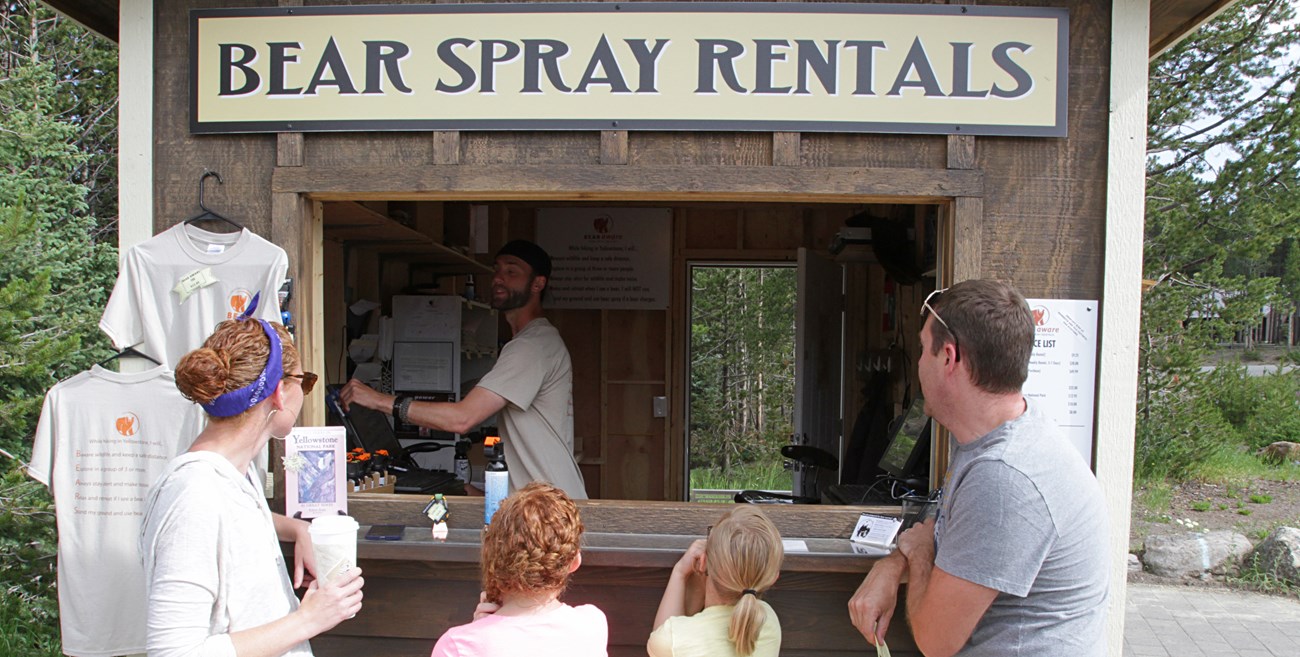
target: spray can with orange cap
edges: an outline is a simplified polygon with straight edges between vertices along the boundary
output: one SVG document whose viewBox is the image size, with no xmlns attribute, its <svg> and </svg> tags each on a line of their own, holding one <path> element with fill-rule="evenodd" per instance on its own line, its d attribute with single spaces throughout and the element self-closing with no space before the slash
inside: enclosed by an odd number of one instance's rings
<svg viewBox="0 0 1300 657">
<path fill-rule="evenodd" d="M 489 525 L 494 514 L 508 493 L 509 483 L 507 466 L 504 457 L 504 446 L 499 436 L 487 436 L 484 442 L 485 455 L 488 460 L 484 475 L 485 501 L 484 524 Z"/>
</svg>

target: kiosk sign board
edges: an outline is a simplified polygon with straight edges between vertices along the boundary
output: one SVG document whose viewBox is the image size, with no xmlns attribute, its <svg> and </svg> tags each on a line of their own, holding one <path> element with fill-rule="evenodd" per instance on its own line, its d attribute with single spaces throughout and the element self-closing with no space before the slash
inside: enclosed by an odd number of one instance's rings
<svg viewBox="0 0 1300 657">
<path fill-rule="evenodd" d="M 1065 137 L 1069 15 L 1064 8 L 991 6 L 785 3 L 650 3 L 405 5 L 204 9 L 191 10 L 191 130 L 196 133 L 411 130 L 706 130 L 873 132 Z"/>
</svg>

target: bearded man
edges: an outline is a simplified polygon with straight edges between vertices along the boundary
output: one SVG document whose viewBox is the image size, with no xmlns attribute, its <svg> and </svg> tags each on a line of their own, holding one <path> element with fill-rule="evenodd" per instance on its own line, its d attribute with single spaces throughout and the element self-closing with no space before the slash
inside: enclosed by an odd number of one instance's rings
<svg viewBox="0 0 1300 657">
<path fill-rule="evenodd" d="M 455 433 L 468 433 L 498 412 L 512 492 L 534 481 L 546 481 L 561 489 L 572 499 L 587 499 L 585 486 L 574 452 L 574 441 L 571 357 L 556 328 L 543 316 L 542 299 L 552 268 L 550 256 L 537 244 L 524 240 L 514 240 L 502 246 L 496 255 L 491 292 L 491 306 L 502 312 L 514 336 L 502 349 L 494 366 L 460 402 L 431 402 L 380 393 L 353 378 L 339 392 L 345 410 L 352 404 L 394 414 L 397 419 L 431 429 Z"/>
</svg>

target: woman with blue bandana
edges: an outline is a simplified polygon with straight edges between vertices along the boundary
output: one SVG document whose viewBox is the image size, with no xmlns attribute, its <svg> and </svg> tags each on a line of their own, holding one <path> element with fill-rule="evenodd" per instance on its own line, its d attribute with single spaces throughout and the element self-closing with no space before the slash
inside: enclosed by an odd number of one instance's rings
<svg viewBox="0 0 1300 657">
<path fill-rule="evenodd" d="M 193 655 L 251 657 L 312 654 L 307 640 L 356 614 L 361 606 L 363 581 L 358 567 L 325 583 L 317 579 L 306 522 L 271 513 L 249 464 L 271 438 L 283 439 L 291 430 L 317 375 L 302 371 L 297 351 L 283 326 L 248 317 L 256 306 L 256 297 L 242 318 L 222 322 L 201 348 L 187 354 L 176 366 L 176 384 L 184 396 L 200 404 L 208 415 L 208 424 L 187 452 L 173 460 L 148 494 L 140 542 L 148 595 L 147 646 L 149 656 Z M 292 585 L 279 546 L 279 540 L 295 542 L 295 561 Z M 309 586 L 300 604 L 292 591 L 306 580 Z"/>
</svg>

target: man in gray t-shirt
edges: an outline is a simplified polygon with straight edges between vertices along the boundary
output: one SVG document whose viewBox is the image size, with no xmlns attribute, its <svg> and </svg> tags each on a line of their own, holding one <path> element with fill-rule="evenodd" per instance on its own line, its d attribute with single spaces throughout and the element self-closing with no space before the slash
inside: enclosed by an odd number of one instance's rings
<svg viewBox="0 0 1300 657">
<path fill-rule="evenodd" d="M 848 604 L 853 623 L 872 644 L 884 636 L 896 606 L 898 588 L 904 572 L 909 577 L 906 614 L 918 646 L 927 657 L 964 656 L 1100 657 L 1104 653 L 1103 626 L 1108 587 L 1107 528 L 1100 488 L 1091 472 L 1056 427 L 1031 408 L 1019 391 L 1026 378 L 1035 330 L 1026 301 L 1013 287 L 994 281 L 977 279 L 932 293 L 923 304 L 918 374 L 928 414 L 950 431 L 955 441 L 939 516 L 899 535 L 897 551 L 878 562 Z"/>
<path fill-rule="evenodd" d="M 525 240 L 514 240 L 501 247 L 496 256 L 490 305 L 502 312 L 514 336 L 502 349 L 496 364 L 461 401 L 452 403 L 416 401 L 408 397 L 383 394 L 353 379 L 339 391 L 345 410 L 351 403 L 386 412 L 390 411 L 402 420 L 438 430 L 463 434 L 474 429 L 494 414 L 500 413 L 511 491 L 537 480 L 546 481 L 562 489 L 572 499 L 587 499 L 586 487 L 575 456 L 572 398 L 572 369 L 569 353 L 557 330 L 543 317 L 541 299 L 551 272 L 551 259 L 540 246 Z"/>
</svg>

